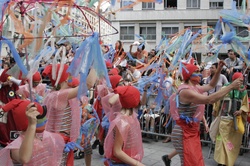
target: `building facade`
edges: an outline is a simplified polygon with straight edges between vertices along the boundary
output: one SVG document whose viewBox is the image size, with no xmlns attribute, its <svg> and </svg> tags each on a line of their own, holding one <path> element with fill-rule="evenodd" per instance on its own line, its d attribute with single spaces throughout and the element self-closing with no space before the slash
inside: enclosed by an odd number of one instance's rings
<svg viewBox="0 0 250 166">
<path fill-rule="evenodd" d="M 111 43 L 111 35 L 110 35 L 113 31 L 111 24 L 108 19 L 109 15 L 105 15 L 106 21 L 105 21 L 98 16 L 98 13 L 95 12 L 95 7 L 90 8 L 93 10 L 86 10 L 82 9 L 82 13 L 78 8 L 74 7 L 70 9 L 70 11 L 69 15 L 71 27 L 73 32 L 72 35 L 76 36 L 77 35 L 82 35 L 91 34 L 93 29 L 94 32 L 100 32 L 98 33 L 102 36 L 101 39 L 102 43 L 107 44 Z M 22 35 L 17 33 L 14 25 L 14 21 L 9 17 L 8 25 L 8 29 L 4 30 L 4 33 L 1 34 L 13 41 L 15 47 L 17 48 L 20 43 L 20 39 Z M 66 6 L 62 7 L 60 7 L 56 12 L 59 17 L 59 19 L 62 19 L 68 12 L 69 8 Z M 10 49 L 8 47 L 4 42 L 1 49 L 0 50 L 1 55 L 0 57 L 4 57 L 8 55 L 10 53 Z M 51 22 L 47 22 L 44 32 L 51 32 L 54 27 L 53 27 Z M 29 19 L 25 19 L 24 28 L 28 31 L 31 26 L 32 25 L 28 22 L 33 22 L 31 21 L 25 21 Z M 18 7 L 15 12 L 16 17 L 21 21 L 21 17 Z M 30 10 L 27 15 L 30 16 L 34 16 L 34 10 Z M 38 16 L 39 16 L 43 17 L 45 13 L 38 11 Z M 59 37 L 64 37 L 63 35 L 56 37 L 56 41 L 57 41 L 61 38 Z M 28 48 L 33 49 L 33 45 L 29 45 Z M 38 33 L 37 31 L 37 36 L 35 33 L 34 38 L 38 37 Z M 83 35 L 82 40 L 86 39 Z M 6 15 L 4 15 L 4 20 L 6 19 Z M 48 36 L 44 33 L 43 35 L 44 36 Z M 5 21 L 5 24 L 7 24 L 7 21 Z M 75 31 L 77 30 L 75 29 L 81 29 L 79 30 Z"/>
<path fill-rule="evenodd" d="M 124 49 L 128 50 L 130 45 L 135 41 L 139 41 L 135 34 L 142 36 L 146 39 L 147 44 L 146 47 L 146 51 L 156 47 L 155 46 L 159 43 L 163 36 L 170 37 L 177 32 L 184 30 L 185 28 L 189 28 L 193 31 L 198 31 L 202 26 L 202 34 L 206 34 L 208 31 L 207 26 L 214 27 L 219 18 L 219 12 L 224 9 L 231 9 L 231 0 L 163 0 L 162 4 L 154 3 L 140 3 L 136 5 L 132 8 L 123 10 L 117 13 L 111 20 L 113 26 L 119 29 L 119 34 L 112 36 L 113 45 L 117 40 L 121 40 L 124 44 Z M 245 36 L 249 35 L 247 29 L 243 27 L 236 27 L 237 34 L 241 36 Z M 121 0 L 121 2 L 116 4 L 116 8 L 120 8 L 124 6 L 129 3 L 129 0 Z M 199 59 L 201 54 L 206 52 L 205 48 L 200 47 L 196 47 L 199 48 L 193 51 L 198 53 Z M 238 8 L 240 9 L 242 0 L 235 0 Z M 226 49 L 230 49 L 230 46 L 226 46 L 229 48 L 222 47 L 221 53 L 226 53 Z"/>
</svg>

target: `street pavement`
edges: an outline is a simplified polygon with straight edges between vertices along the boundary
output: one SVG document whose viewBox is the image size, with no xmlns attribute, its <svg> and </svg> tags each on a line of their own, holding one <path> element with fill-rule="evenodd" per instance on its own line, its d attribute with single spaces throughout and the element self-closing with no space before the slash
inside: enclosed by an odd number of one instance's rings
<svg viewBox="0 0 250 166">
<path fill-rule="evenodd" d="M 162 143 L 162 139 L 157 142 L 151 139 L 144 139 L 143 143 L 144 151 L 144 157 L 142 161 L 142 163 L 146 165 L 147 166 L 164 166 L 164 164 L 160 157 L 163 155 L 168 154 L 173 150 L 174 150 L 173 146 L 171 142 L 167 143 Z M 208 166 L 217 166 L 217 163 L 214 161 L 213 156 L 213 152 L 210 156 L 210 158 L 208 158 L 209 146 L 203 146 L 202 151 L 203 149 L 203 156 L 205 161 L 205 165 Z M 235 164 L 235 166 L 250 166 L 250 151 L 246 153 L 245 153 L 241 156 L 239 156 Z M 98 150 L 98 146 L 97 149 L 93 149 L 92 162 L 91 166 L 103 166 L 103 161 L 102 163 L 103 156 L 99 155 Z M 171 166 L 180 166 L 180 159 L 178 155 L 172 159 Z M 84 159 L 78 159 L 80 160 L 75 160 L 75 166 L 81 166 L 85 165 L 85 163 Z"/>
</svg>

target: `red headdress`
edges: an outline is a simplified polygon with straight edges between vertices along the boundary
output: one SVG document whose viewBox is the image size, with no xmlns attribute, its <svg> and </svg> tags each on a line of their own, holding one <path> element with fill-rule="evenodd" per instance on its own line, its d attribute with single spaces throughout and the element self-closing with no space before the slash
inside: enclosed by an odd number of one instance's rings
<svg viewBox="0 0 250 166">
<path fill-rule="evenodd" d="M 40 82 L 41 80 L 41 76 L 39 72 L 36 72 L 33 76 L 32 80 L 33 78 L 33 82 Z"/>
<path fill-rule="evenodd" d="M 188 80 L 191 76 L 193 73 L 194 72 L 199 69 L 198 68 L 196 65 L 190 64 L 186 64 L 184 69 L 183 67 L 182 70 L 182 74 L 184 81 Z"/>
<path fill-rule="evenodd" d="M 140 102 L 140 94 L 139 90 L 132 86 L 119 86 L 113 91 L 117 94 L 119 94 L 119 96 L 120 102 L 123 108 L 134 108 L 138 106 Z"/>
<path fill-rule="evenodd" d="M 52 65 L 48 65 L 44 70 L 42 74 L 44 75 L 42 76 L 48 76 L 52 84 L 52 86 L 55 86 L 55 84 L 57 80 L 58 79 L 59 79 L 58 83 L 59 84 L 67 80 L 69 76 L 69 75 L 68 71 L 67 73 L 68 65 L 65 64 L 61 67 L 63 67 L 63 70 L 61 75 L 60 78 L 58 78 L 60 68 L 60 64 L 57 64 L 56 78 L 54 79 L 53 80 L 52 73 Z"/>
<path fill-rule="evenodd" d="M 113 76 L 109 76 L 110 81 L 113 89 L 116 88 L 122 77 L 119 75 L 111 75 Z"/>
<path fill-rule="evenodd" d="M 26 109 L 28 105 L 29 103 L 30 105 L 30 101 L 28 100 L 14 99 L 2 107 L 3 111 L 5 112 L 12 111 L 13 118 L 16 126 L 16 129 L 19 131 L 25 131 L 27 129 L 28 125 L 28 119 L 26 115 Z M 38 103 L 35 103 L 34 101 L 34 103 L 37 108 L 37 110 L 40 114 L 40 115 L 44 114 L 44 110 L 42 106 Z M 43 118 L 41 123 L 40 124 L 44 122 L 46 119 L 47 118 Z M 43 125 L 39 127 L 42 127 L 44 130 L 44 125 Z"/>
</svg>

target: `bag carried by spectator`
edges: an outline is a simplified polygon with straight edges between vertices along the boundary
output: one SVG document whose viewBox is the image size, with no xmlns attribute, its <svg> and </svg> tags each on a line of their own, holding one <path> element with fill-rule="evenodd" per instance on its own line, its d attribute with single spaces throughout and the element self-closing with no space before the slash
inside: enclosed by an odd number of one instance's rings
<svg viewBox="0 0 250 166">
<path fill-rule="evenodd" d="M 209 134 L 212 141 L 215 142 L 217 133 L 218 133 L 219 129 L 219 125 L 221 120 L 221 116 L 219 114 L 211 124 L 209 131 Z"/>
<path fill-rule="evenodd" d="M 222 109 L 220 109 L 219 112 L 218 116 L 214 119 L 214 122 L 213 120 L 209 129 L 209 134 L 212 141 L 215 142 L 217 134 L 218 134 L 220 122 L 221 120 L 221 115 Z M 222 104 L 223 106 L 224 101 L 224 99 Z"/>
</svg>

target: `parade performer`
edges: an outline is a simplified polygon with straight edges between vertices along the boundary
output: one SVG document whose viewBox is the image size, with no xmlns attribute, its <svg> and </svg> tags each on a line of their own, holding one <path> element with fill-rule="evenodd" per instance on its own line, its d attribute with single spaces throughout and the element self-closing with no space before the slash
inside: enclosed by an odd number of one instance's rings
<svg viewBox="0 0 250 166">
<path fill-rule="evenodd" d="M 103 109 L 101 103 L 101 98 L 107 95 L 108 93 L 107 87 L 104 85 L 98 85 L 97 88 L 98 95 L 96 100 L 94 104 L 94 107 L 97 111 L 98 116 L 100 120 L 100 123 L 102 123 L 102 120 L 104 116 Z M 104 134 L 106 133 L 102 126 L 101 124 L 99 127 L 98 136 L 97 136 L 95 141 L 92 147 L 94 150 L 98 144 L 98 146 L 99 154 L 102 155 L 104 154 L 103 143 L 104 145 L 104 139 L 106 135 Z M 118 86 L 124 85 L 123 84 L 123 80 L 121 76 L 119 75 L 111 75 L 113 76 L 109 76 L 110 82 L 112 86 L 112 89 L 114 89 Z"/>
<path fill-rule="evenodd" d="M 130 165 L 137 166 L 144 166 L 141 162 L 144 152 L 143 153 L 142 140 L 140 126 L 137 116 L 133 109 L 138 107 L 140 100 L 140 93 L 135 87 L 131 86 L 120 86 L 114 89 L 115 94 L 110 94 L 106 96 L 102 99 L 102 105 L 107 105 L 103 107 L 105 107 L 110 104 L 114 108 L 110 108 L 109 110 L 105 109 L 105 113 L 109 116 L 110 125 L 108 133 L 104 144 L 105 156 L 107 160 L 105 161 L 105 165 L 121 165 L 126 166 Z M 120 110 L 119 108 L 120 103 Z"/>
<path fill-rule="evenodd" d="M 64 138 L 66 142 L 75 142 L 77 139 L 79 134 L 81 121 L 80 116 L 80 109 L 81 111 L 80 103 L 77 98 L 78 86 L 74 88 L 71 88 L 70 83 L 73 81 L 67 72 L 68 66 L 64 64 L 64 65 L 57 64 L 56 77 L 57 78 L 53 79 L 53 74 L 52 65 L 47 66 L 43 71 L 43 75 L 49 77 L 52 85 L 55 88 L 44 98 L 44 103 L 47 107 L 48 111 L 47 117 L 49 122 L 46 125 L 46 131 L 48 131 L 56 133 L 60 133 Z M 63 156 L 64 165 L 73 166 L 74 161 L 74 157 L 73 150 L 71 150 L 68 155 L 66 152 Z M 58 82 L 58 85 L 55 83 Z"/>
<path fill-rule="evenodd" d="M 222 100 L 217 102 L 214 106 L 214 114 L 218 116 L 221 116 L 219 126 L 218 133 L 216 137 L 215 146 L 214 158 L 216 162 L 220 165 L 233 166 L 239 154 L 242 141 L 242 139 L 244 132 L 245 125 L 247 118 L 247 113 L 249 112 L 249 108 L 247 90 L 243 89 L 241 90 L 234 90 L 229 92 L 227 96 L 223 99 Z M 230 109 L 230 107 L 226 101 L 225 98 L 231 98 L 229 99 L 233 102 L 233 99 L 237 100 L 239 107 L 235 109 L 237 110 L 233 110 L 233 103 L 231 107 Z M 242 78 L 243 80 L 243 76 L 241 72 L 237 72 L 233 74 L 232 79 L 233 81 L 238 78 Z M 234 116 L 236 117 L 238 122 L 237 124 L 238 130 L 235 130 L 235 126 L 233 118 Z M 242 122 L 240 127 L 239 121 L 240 122 Z"/>
<path fill-rule="evenodd" d="M 223 61 L 220 61 L 218 68 L 211 82 L 207 85 L 199 86 L 200 80 L 200 75 L 198 72 L 198 67 L 192 64 L 188 64 L 182 69 L 182 73 L 185 83 L 179 86 L 177 93 L 173 94 L 170 98 L 170 111 L 171 115 L 176 122 L 176 124 L 172 132 L 172 141 L 175 148 L 180 156 L 181 160 L 181 165 L 190 166 L 196 165 L 203 166 L 204 163 L 200 141 L 199 129 L 200 123 L 204 114 L 205 104 L 214 103 L 222 98 L 233 89 L 237 89 L 241 85 L 243 80 L 239 79 L 235 80 L 232 84 L 221 90 L 209 96 L 203 95 L 203 93 L 208 91 L 216 86 L 221 70 L 224 64 Z M 163 160 L 167 160 L 167 155 L 163 155 Z"/>
<path fill-rule="evenodd" d="M 16 92 L 19 88 L 17 84 L 14 83 L 9 79 L 11 76 L 7 74 L 8 69 L 4 70 L 0 77 L 1 88 L 0 91 L 0 105 L 2 105 L 6 104 L 12 100 L 14 99 L 18 99 L 19 97 Z M 10 135 L 11 131 L 16 129 L 16 127 L 14 124 L 12 112 L 9 112 L 7 118 L 8 119 L 6 124 L 4 123 L 0 123 L 0 143 L 4 146 L 11 142 L 12 138 L 10 138 Z"/>
<path fill-rule="evenodd" d="M 92 152 L 91 141 L 100 122 L 98 116 L 95 111 L 90 104 L 83 103 L 82 110 L 81 129 L 79 138 L 77 142 L 81 142 L 79 144 L 81 145 L 84 150 L 84 154 L 85 162 L 86 166 L 91 166 L 91 158 Z M 83 154 L 82 150 L 79 154 L 79 159 Z"/>
<path fill-rule="evenodd" d="M 7 71 L 9 70 L 4 70 L 0 77 L 1 88 L 0 95 L 0 101 L 5 104 L 12 100 L 12 99 L 16 99 L 19 98 L 17 94 L 15 92 L 19 89 L 18 85 L 14 83 L 9 79 L 10 75 L 7 74 Z"/>
<path fill-rule="evenodd" d="M 5 112 L 12 112 L 14 116 L 14 121 L 17 126 L 17 128 L 20 132 L 20 136 L 6 147 L 0 151 L 0 157 L 1 165 L 8 166 L 12 166 L 15 164 L 24 164 L 25 166 L 44 165 L 49 165 L 58 166 L 60 165 L 63 152 L 65 145 L 64 141 L 60 134 L 51 133 L 44 130 L 47 119 L 45 118 L 46 113 L 45 109 L 38 103 L 32 103 L 28 100 L 14 99 L 3 107 L 2 110 Z"/>
<path fill-rule="evenodd" d="M 42 80 L 41 76 L 39 72 L 37 72 L 33 75 L 32 80 L 32 89 L 31 87 L 32 98 L 33 100 L 42 104 L 43 100 L 44 97 L 47 91 L 46 84 L 41 83 L 42 81 Z M 27 82 L 27 84 L 19 86 L 19 90 L 16 93 L 20 95 L 24 99 L 30 98 L 30 94 L 29 85 Z"/>
</svg>

